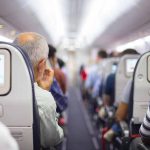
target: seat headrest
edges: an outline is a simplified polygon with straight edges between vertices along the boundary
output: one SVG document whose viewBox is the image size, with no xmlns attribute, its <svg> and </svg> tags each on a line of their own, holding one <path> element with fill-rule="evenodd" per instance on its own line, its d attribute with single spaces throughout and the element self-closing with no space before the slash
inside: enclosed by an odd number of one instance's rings
<svg viewBox="0 0 150 150">
<path fill-rule="evenodd" d="M 1 121 L 8 126 L 12 134 L 16 139 L 18 142 L 21 150 L 31 149 L 32 150 L 33 148 L 37 150 L 40 149 L 40 138 L 39 115 L 35 98 L 34 89 L 34 77 L 31 63 L 28 56 L 22 49 L 15 45 L 9 43 L 1 42 L 0 43 L 0 56 L 1 60 L 0 65 L 4 66 L 4 71 L 1 76 L 2 79 L 0 79 L 3 84 L 0 85 L 0 122 Z M 1 87 L 5 87 L 8 91 L 3 91 L 2 92 Z M 3 81 L 3 76 L 5 76 L 6 74 L 6 76 Z M 18 134 L 20 135 L 18 139 Z"/>
</svg>

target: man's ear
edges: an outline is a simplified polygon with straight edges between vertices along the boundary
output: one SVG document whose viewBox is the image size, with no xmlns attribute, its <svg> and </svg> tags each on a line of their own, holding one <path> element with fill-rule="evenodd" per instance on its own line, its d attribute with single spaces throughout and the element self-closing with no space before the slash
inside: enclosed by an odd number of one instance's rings
<svg viewBox="0 0 150 150">
<path fill-rule="evenodd" d="M 41 59 L 38 64 L 37 67 L 38 76 L 39 74 L 40 76 L 43 75 L 44 72 L 46 67 L 46 60 L 45 59 Z"/>
</svg>

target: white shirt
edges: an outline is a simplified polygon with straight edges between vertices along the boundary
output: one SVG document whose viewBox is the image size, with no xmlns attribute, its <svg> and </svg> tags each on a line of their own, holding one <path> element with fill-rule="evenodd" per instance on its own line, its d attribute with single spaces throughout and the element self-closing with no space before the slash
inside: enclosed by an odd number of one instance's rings
<svg viewBox="0 0 150 150">
<path fill-rule="evenodd" d="M 36 98 L 39 111 L 40 119 L 40 125 L 41 139 L 41 143 L 42 147 L 46 148 L 51 147 L 52 147 L 58 144 L 63 140 L 63 136 L 64 136 L 62 128 L 58 125 L 58 122 L 56 110 L 56 104 L 54 99 L 50 92 L 47 91 L 41 88 L 36 84 L 38 83 L 34 83 L 35 91 L 35 96 Z"/>
<path fill-rule="evenodd" d="M 17 143 L 13 137 L 11 135 L 8 129 L 5 125 L 0 122 L 0 150 L 19 150 Z"/>
</svg>

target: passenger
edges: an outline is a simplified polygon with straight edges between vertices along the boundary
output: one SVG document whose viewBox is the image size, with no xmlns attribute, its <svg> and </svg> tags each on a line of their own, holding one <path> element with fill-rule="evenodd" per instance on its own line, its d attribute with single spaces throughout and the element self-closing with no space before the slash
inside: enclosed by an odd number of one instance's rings
<svg viewBox="0 0 150 150">
<path fill-rule="evenodd" d="M 0 150 L 19 150 L 17 142 L 15 140 L 11 135 L 8 129 L 5 125 L 0 122 Z"/>
<path fill-rule="evenodd" d="M 86 93 L 85 86 L 85 82 L 87 78 L 87 73 L 85 69 L 84 65 L 81 65 L 79 74 L 80 74 L 81 90 L 82 98 L 84 101 L 86 98 Z"/>
<path fill-rule="evenodd" d="M 89 73 L 86 81 L 85 84 L 86 93 L 88 98 L 87 98 L 89 101 L 90 105 L 91 104 L 90 108 L 91 106 L 90 111 L 93 113 L 95 113 L 95 111 L 97 107 L 97 102 L 96 98 L 99 96 L 101 96 L 100 92 L 101 90 L 101 89 L 102 73 L 99 67 L 99 63 L 101 63 L 103 59 L 104 60 L 106 57 L 107 59 L 107 54 L 105 50 L 102 50 L 98 51 L 97 55 L 96 64 L 93 65 Z"/>
<path fill-rule="evenodd" d="M 30 32 L 25 32 L 27 33 L 22 33 L 18 35 L 14 41 L 15 44 L 23 49 L 28 55 L 31 61 L 33 68 L 34 72 L 35 84 L 34 82 L 35 94 L 39 111 L 40 118 L 40 122 L 41 142 L 41 146 L 45 148 L 53 147 L 59 144 L 63 139 L 63 135 L 64 137 L 63 131 L 60 126 L 59 126 L 57 121 L 56 104 L 53 97 L 50 92 L 48 92 L 50 88 L 53 81 L 53 70 L 46 68 L 46 61 L 48 57 L 48 46 L 46 41 L 44 37 L 36 33 Z"/>
<path fill-rule="evenodd" d="M 116 124 L 115 122 L 112 127 L 109 131 L 105 133 L 104 137 L 107 141 L 111 141 L 114 136 L 114 135 L 118 135 L 121 130 L 120 126 L 119 126 L 118 122 L 125 121 L 127 118 L 128 110 L 128 106 L 130 98 L 131 84 L 131 80 L 130 80 L 125 87 L 121 98 L 120 101 L 120 102 L 115 115 L 116 120 Z M 114 93 L 114 88 L 107 88 L 113 85 L 110 85 L 110 81 L 109 81 L 109 84 L 107 85 L 106 86 L 104 98 L 104 103 L 109 106 L 110 104 L 112 105 L 114 101 L 114 94 L 111 93 Z M 124 51 L 119 55 L 122 56 L 123 56 L 127 54 L 138 54 L 136 50 L 132 49 L 128 49 Z M 114 79 L 115 81 L 115 74 L 112 74 L 112 76 L 110 75 L 107 80 L 109 80 L 111 80 L 112 83 L 115 84 Z M 113 79 L 112 77 L 113 75 Z M 107 90 L 108 89 L 110 90 Z"/>
<path fill-rule="evenodd" d="M 54 70 L 54 75 L 60 86 L 60 87 L 64 94 L 66 93 L 67 87 L 67 82 L 65 74 L 62 72 L 58 65 L 58 63 L 56 55 L 56 50 L 53 46 L 49 45 L 49 55 L 48 53 L 49 60 L 51 65 Z"/>
<path fill-rule="evenodd" d="M 83 83 L 84 81 L 85 83 L 86 78 L 87 80 L 87 75 L 84 65 L 81 65 L 80 70 L 80 77 Z"/>
<path fill-rule="evenodd" d="M 85 88 L 87 89 L 89 93 L 90 93 L 94 92 L 92 91 L 94 87 L 95 84 L 96 86 L 96 81 L 97 83 L 100 78 L 100 75 L 98 74 L 99 70 L 98 71 L 99 67 L 98 69 L 98 63 L 100 63 L 103 59 L 107 58 L 107 54 L 105 50 L 101 50 L 99 51 L 98 51 L 97 55 L 96 64 L 93 65 L 90 72 L 89 73 L 85 84 Z M 96 92 L 97 90 L 96 95 L 99 90 L 98 88 L 98 91 L 96 87 Z"/>
<path fill-rule="evenodd" d="M 68 72 L 66 66 L 66 64 L 62 59 L 58 58 L 57 59 L 59 67 L 64 74 L 65 74 L 66 78 L 67 80 L 68 78 Z"/>
<path fill-rule="evenodd" d="M 112 106 L 114 102 L 114 99 L 115 95 L 114 97 L 115 93 L 115 73 L 111 73 L 110 76 L 109 74 L 106 80 L 106 83 L 104 89 L 104 93 L 103 100 L 104 106 Z"/>
<path fill-rule="evenodd" d="M 125 121 L 127 119 L 128 111 L 128 106 L 130 98 L 131 85 L 132 81 L 133 80 L 129 80 L 124 89 L 120 103 L 118 107 L 115 115 L 116 123 L 113 124 L 111 128 L 104 136 L 105 139 L 110 142 L 114 136 L 115 135 L 119 135 L 119 134 L 121 131 L 120 125 L 118 123 L 122 121 Z"/>
<path fill-rule="evenodd" d="M 104 104 L 112 105 L 114 101 L 115 86 L 115 73 L 111 73 L 107 78 L 106 81 L 106 85 L 104 91 L 104 97 L 103 98 Z M 127 54 L 138 54 L 136 50 L 132 49 L 126 49 L 128 50 L 124 50 L 121 54 L 120 52 L 120 57 L 121 57 Z"/>
</svg>

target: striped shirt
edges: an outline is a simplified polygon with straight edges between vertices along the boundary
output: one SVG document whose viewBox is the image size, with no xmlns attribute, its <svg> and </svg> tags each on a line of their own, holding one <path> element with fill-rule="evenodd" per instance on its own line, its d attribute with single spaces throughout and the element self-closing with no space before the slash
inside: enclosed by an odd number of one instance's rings
<svg viewBox="0 0 150 150">
<path fill-rule="evenodd" d="M 140 128 L 140 131 L 139 131 L 142 138 L 145 138 L 150 139 L 150 105 L 149 105 L 146 115 L 144 118 L 144 120 Z"/>
</svg>

